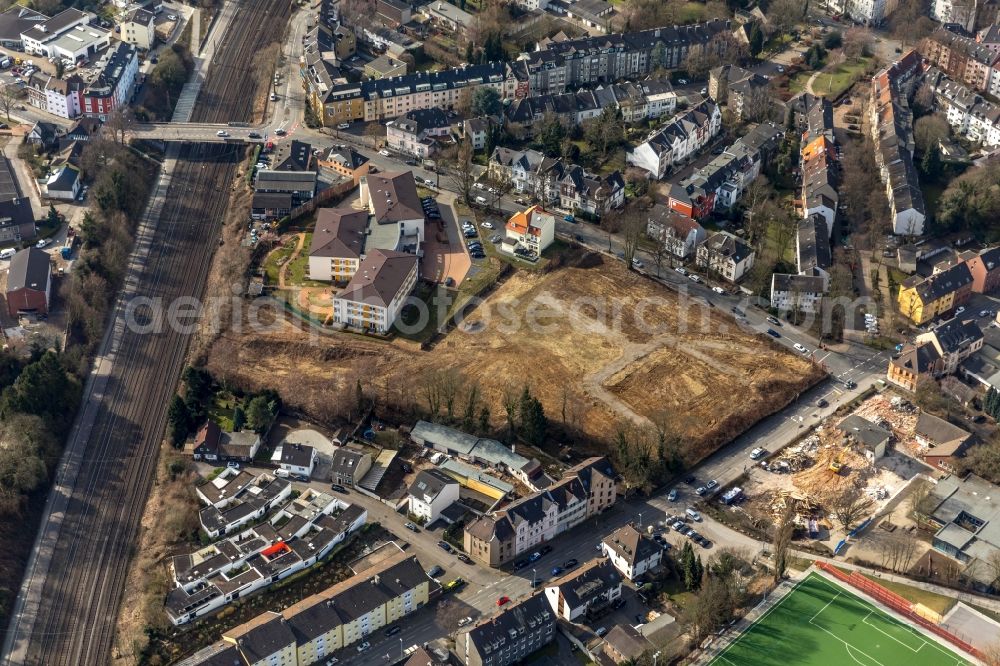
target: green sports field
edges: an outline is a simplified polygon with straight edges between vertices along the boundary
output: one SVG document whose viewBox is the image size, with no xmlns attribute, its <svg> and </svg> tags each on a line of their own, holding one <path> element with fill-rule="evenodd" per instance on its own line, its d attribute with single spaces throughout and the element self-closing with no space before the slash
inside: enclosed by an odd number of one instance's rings
<svg viewBox="0 0 1000 666">
<path fill-rule="evenodd" d="M 711 666 L 828 666 L 832 664 L 870 666 L 956 666 L 970 663 L 915 628 L 898 620 L 840 586 L 813 572 L 801 582 L 711 662 Z"/>
</svg>

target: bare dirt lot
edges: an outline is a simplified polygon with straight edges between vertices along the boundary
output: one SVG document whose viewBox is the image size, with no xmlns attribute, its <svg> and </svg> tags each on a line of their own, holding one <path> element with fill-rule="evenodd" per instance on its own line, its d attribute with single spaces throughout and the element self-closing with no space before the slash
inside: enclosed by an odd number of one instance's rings
<svg viewBox="0 0 1000 666">
<path fill-rule="evenodd" d="M 503 393 L 527 385 L 542 402 L 550 419 L 562 420 L 595 442 L 609 442 L 621 417 L 640 422 L 669 417 L 689 447 L 688 458 L 700 458 L 759 419 L 779 409 L 822 376 L 821 370 L 805 359 L 783 350 L 765 337 L 737 329 L 732 320 L 703 305 L 682 305 L 676 295 L 593 253 L 573 257 L 565 266 L 545 274 L 520 271 L 497 288 L 467 320 L 474 325 L 452 331 L 431 350 L 421 352 L 410 345 L 377 342 L 352 334 L 312 335 L 288 323 L 271 332 L 226 331 L 214 342 L 207 356 L 211 374 L 240 388 L 276 387 L 288 406 L 323 421 L 348 415 L 355 403 L 355 386 L 359 381 L 383 410 L 389 404 L 397 421 L 426 411 L 427 378 L 446 372 L 463 388 L 478 384 L 482 402 L 489 407 L 494 426 L 503 425 Z M 456 413 L 465 406 L 467 387 L 457 394 Z"/>
</svg>

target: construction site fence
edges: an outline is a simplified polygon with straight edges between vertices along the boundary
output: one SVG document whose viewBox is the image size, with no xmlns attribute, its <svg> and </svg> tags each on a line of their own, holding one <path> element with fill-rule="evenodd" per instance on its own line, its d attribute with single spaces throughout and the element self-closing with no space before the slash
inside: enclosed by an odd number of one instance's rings
<svg viewBox="0 0 1000 666">
<path fill-rule="evenodd" d="M 855 571 L 848 574 L 835 566 L 816 560 L 815 565 L 820 569 L 895 610 L 916 624 L 943 639 L 967 653 L 979 659 L 983 659 L 983 654 L 975 647 L 917 613 L 914 609 L 914 605 L 899 595 L 887 589 L 874 581 Z"/>
</svg>

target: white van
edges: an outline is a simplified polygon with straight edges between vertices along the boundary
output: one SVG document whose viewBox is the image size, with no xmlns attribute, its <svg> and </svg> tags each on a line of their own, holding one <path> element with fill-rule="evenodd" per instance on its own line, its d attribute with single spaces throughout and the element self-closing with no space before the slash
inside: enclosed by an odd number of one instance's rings
<svg viewBox="0 0 1000 666">
<path fill-rule="evenodd" d="M 687 516 L 696 521 L 701 521 L 701 517 L 699 513 L 692 508 L 687 508 L 686 511 Z"/>
<path fill-rule="evenodd" d="M 484 197 L 480 196 L 476 196 L 474 201 L 478 204 L 482 205 L 486 205 L 487 201 Z"/>
<path fill-rule="evenodd" d="M 290 476 L 290 472 L 286 470 L 281 468 L 277 468 L 274 472 L 275 477 L 287 478 Z"/>
<path fill-rule="evenodd" d="M 12 248 L 8 248 L 0 251 L 0 259 L 5 260 L 11 259 L 16 253 L 16 249 Z"/>
</svg>

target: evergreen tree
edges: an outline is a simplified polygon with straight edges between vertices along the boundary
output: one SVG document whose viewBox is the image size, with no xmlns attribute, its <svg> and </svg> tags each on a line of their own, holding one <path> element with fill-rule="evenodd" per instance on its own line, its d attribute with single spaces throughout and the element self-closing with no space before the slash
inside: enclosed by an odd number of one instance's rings
<svg viewBox="0 0 1000 666">
<path fill-rule="evenodd" d="M 483 406 L 479 415 L 479 432 L 484 435 L 489 432 L 490 422 L 490 412 L 489 407 Z"/>
<path fill-rule="evenodd" d="M 190 431 L 191 425 L 190 415 L 184 400 L 180 396 L 175 394 L 172 399 L 168 409 L 168 417 L 169 436 L 172 445 L 176 448 L 180 448 L 183 444 Z"/>
<path fill-rule="evenodd" d="M 941 160 L 940 149 L 936 143 L 929 146 L 924 152 L 921 164 L 921 170 L 930 180 L 936 180 L 940 174 L 941 170 Z"/>
<path fill-rule="evenodd" d="M 694 565 L 695 582 L 694 589 L 700 589 L 703 576 L 704 576 L 704 566 L 700 554 L 696 558 Z"/>
<path fill-rule="evenodd" d="M 758 21 L 753 21 L 748 37 L 750 54 L 755 57 L 762 51 L 765 41 L 763 32 Z"/>
<path fill-rule="evenodd" d="M 470 64 L 475 62 L 475 53 L 474 46 L 471 40 L 467 42 L 465 53 L 465 61 Z"/>
<path fill-rule="evenodd" d="M 246 415 L 241 405 L 237 404 L 233 411 L 233 431 L 238 432 L 242 430 L 246 422 Z"/>
<path fill-rule="evenodd" d="M 247 406 L 247 425 L 256 432 L 262 433 L 267 431 L 273 423 L 277 415 L 279 407 L 275 401 L 269 400 L 267 396 L 263 395 L 257 395 L 251 400 Z"/>
<path fill-rule="evenodd" d="M 687 590 L 695 590 L 700 579 L 698 575 L 697 566 L 697 562 L 690 542 L 685 542 L 682 548 L 679 565 L 682 579 Z"/>
<path fill-rule="evenodd" d="M 538 445 L 543 444 L 547 428 L 547 422 L 541 402 L 531 394 L 529 388 L 525 385 L 520 399 L 519 408 L 520 425 L 524 439 L 531 444 Z"/>
</svg>

